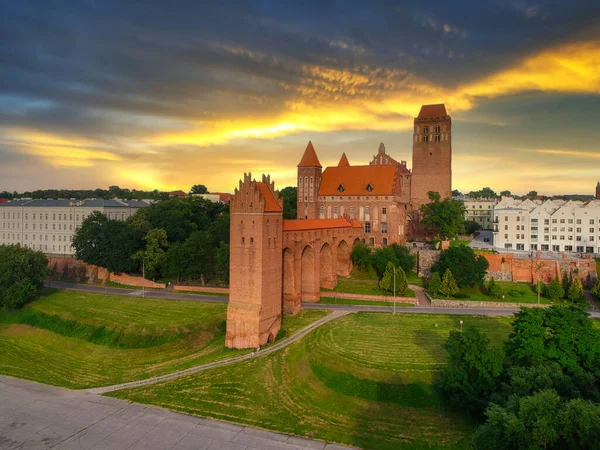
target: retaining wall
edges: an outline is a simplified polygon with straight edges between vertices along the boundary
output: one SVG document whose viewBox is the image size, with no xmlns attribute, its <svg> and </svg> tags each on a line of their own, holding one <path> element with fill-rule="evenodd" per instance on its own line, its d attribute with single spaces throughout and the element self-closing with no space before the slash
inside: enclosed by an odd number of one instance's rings
<svg viewBox="0 0 600 450">
<path fill-rule="evenodd" d="M 401 297 L 385 296 L 369 295 L 348 293 L 334 292 L 330 292 L 324 291 L 319 294 L 321 298 L 325 297 L 330 298 L 348 299 L 355 300 L 378 301 L 382 301 L 402 303 L 408 303 L 415 304 L 418 302 L 417 298 L 411 297 Z"/>
<path fill-rule="evenodd" d="M 175 285 L 173 286 L 173 290 L 177 291 L 196 292 L 216 293 L 229 294 L 229 288 L 208 287 L 200 286 Z"/>
</svg>

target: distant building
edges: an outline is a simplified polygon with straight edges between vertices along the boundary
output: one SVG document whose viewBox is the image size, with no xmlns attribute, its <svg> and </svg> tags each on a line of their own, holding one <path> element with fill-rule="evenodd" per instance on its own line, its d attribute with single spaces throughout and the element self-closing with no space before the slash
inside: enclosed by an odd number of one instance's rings
<svg viewBox="0 0 600 450">
<path fill-rule="evenodd" d="M 493 221 L 494 207 L 496 203 L 496 199 L 490 199 L 484 198 L 480 199 L 462 198 L 465 206 L 465 212 L 464 219 L 480 224 L 482 229 L 487 229 L 491 230 L 493 227 Z"/>
<path fill-rule="evenodd" d="M 181 190 L 175 190 L 177 191 L 172 191 L 167 193 L 169 197 L 188 198 L 188 194 Z"/>
<path fill-rule="evenodd" d="M 74 234 L 84 219 L 97 210 L 106 215 L 109 219 L 120 220 L 125 220 L 132 215 L 139 209 L 150 206 L 147 202 L 135 200 L 32 200 L 22 199 L 0 204 L 0 244 L 19 245 L 49 254 L 71 256 L 75 253 L 71 245 Z"/>
<path fill-rule="evenodd" d="M 192 194 L 193 197 L 201 197 L 211 201 L 214 203 L 217 203 L 228 204 L 232 196 L 232 194 L 226 193 L 208 193 L 206 194 Z"/>
<path fill-rule="evenodd" d="M 596 189 L 596 199 L 599 200 L 600 200 L 600 180 L 597 184 Z"/>
<path fill-rule="evenodd" d="M 4 198 L 0 198 L 0 203 L 5 203 L 9 201 L 9 200 Z"/>
<path fill-rule="evenodd" d="M 600 200 L 594 200 L 586 202 L 576 201 L 552 200 L 541 201 L 537 200 L 518 200 L 511 198 L 504 198 L 494 208 L 494 247 L 498 249 L 508 249 L 526 251 L 542 251 L 586 253 L 591 254 L 600 253 Z"/>
</svg>

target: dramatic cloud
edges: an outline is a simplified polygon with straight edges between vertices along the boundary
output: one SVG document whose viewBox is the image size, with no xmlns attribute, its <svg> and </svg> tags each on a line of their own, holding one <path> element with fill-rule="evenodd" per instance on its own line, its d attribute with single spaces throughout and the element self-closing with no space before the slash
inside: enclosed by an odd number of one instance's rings
<svg viewBox="0 0 600 450">
<path fill-rule="evenodd" d="M 323 162 L 335 163 L 344 150 L 354 163 L 366 163 L 382 140 L 398 159 L 410 159 L 412 120 L 423 103 L 445 102 L 454 120 L 454 184 L 462 190 L 477 189 L 483 184 L 504 188 L 556 192 L 588 192 L 596 181 L 590 167 L 600 133 L 587 119 L 600 111 L 600 5 L 595 1 L 564 2 L 429 2 L 426 7 L 378 2 L 294 1 L 241 1 L 152 3 L 144 6 L 126 2 L 63 1 L 15 1 L 0 5 L 0 145 L 0 189 L 21 190 L 42 187 L 93 187 L 111 184 L 133 187 L 172 189 L 202 183 L 214 190 L 230 190 L 244 171 L 270 172 L 279 184 L 293 183 L 295 166 L 308 139 L 312 139 Z M 507 174 L 516 163 L 521 165 L 518 178 Z"/>
</svg>

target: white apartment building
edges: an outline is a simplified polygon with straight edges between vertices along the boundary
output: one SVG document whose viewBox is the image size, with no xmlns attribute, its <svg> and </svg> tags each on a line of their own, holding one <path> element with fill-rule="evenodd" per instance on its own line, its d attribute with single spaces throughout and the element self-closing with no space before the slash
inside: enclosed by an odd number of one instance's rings
<svg viewBox="0 0 600 450">
<path fill-rule="evenodd" d="M 556 200 L 541 201 L 528 199 L 523 201 L 507 198 L 497 204 L 494 211 L 494 248 L 499 249 L 508 249 L 524 251 L 544 251 L 600 254 L 600 200 L 593 200 L 588 202 Z"/>
<path fill-rule="evenodd" d="M 49 254 L 71 256 L 75 253 L 71 245 L 74 233 L 81 224 L 83 220 L 95 211 L 103 213 L 110 219 L 125 220 L 141 208 L 150 206 L 149 202 L 133 200 L 90 200 L 18 200 L 0 204 L 0 244 L 19 245 Z"/>
<path fill-rule="evenodd" d="M 491 230 L 493 227 L 494 211 L 496 200 L 484 198 L 478 199 L 462 198 L 465 206 L 465 210 L 464 219 L 467 220 L 479 223 L 483 229 Z"/>
</svg>

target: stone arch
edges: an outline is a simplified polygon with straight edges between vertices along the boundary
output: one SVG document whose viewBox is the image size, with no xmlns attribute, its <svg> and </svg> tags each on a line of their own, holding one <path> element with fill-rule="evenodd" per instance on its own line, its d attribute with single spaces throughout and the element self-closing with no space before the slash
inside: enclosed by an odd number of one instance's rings
<svg viewBox="0 0 600 450">
<path fill-rule="evenodd" d="M 301 301 L 316 302 L 320 299 L 319 277 L 317 267 L 317 256 L 311 246 L 307 245 L 302 251 L 301 262 Z"/>
<path fill-rule="evenodd" d="M 329 289 L 333 289 L 337 283 L 335 267 L 333 256 L 333 252 L 331 247 L 328 243 L 324 243 L 321 249 L 319 257 L 319 265 L 320 283 L 320 287 Z"/>
<path fill-rule="evenodd" d="M 337 274 L 341 276 L 349 276 L 352 269 L 352 265 L 350 256 L 351 252 L 349 246 L 345 240 L 341 240 L 337 247 Z"/>
<path fill-rule="evenodd" d="M 289 248 L 285 248 L 283 252 L 282 277 L 283 283 L 283 291 L 282 295 L 283 305 L 283 310 L 285 314 L 295 314 L 300 308 L 300 298 L 296 282 L 296 266 L 293 251 Z"/>
</svg>

